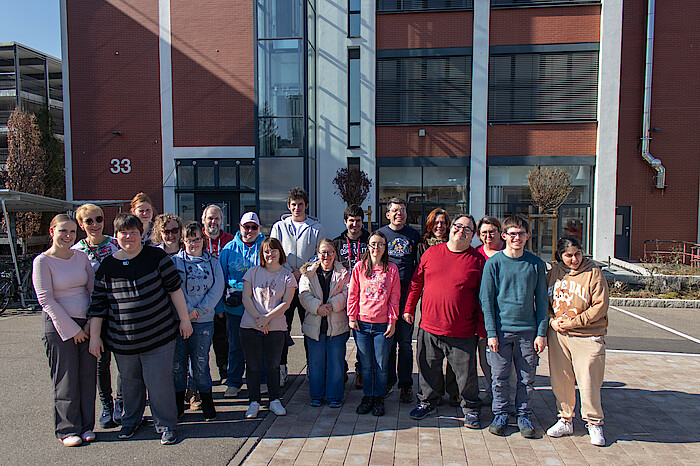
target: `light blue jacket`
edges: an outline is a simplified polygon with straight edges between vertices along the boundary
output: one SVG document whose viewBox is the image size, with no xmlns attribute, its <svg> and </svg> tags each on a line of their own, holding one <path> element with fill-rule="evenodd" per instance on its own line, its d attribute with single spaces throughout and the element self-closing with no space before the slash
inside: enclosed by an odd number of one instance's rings
<svg viewBox="0 0 700 466">
<path fill-rule="evenodd" d="M 219 260 L 222 266 L 224 279 L 229 286 L 237 290 L 242 290 L 243 286 L 243 277 L 250 267 L 259 265 L 259 261 L 260 245 L 265 238 L 264 234 L 260 233 L 252 246 L 246 246 L 242 240 L 240 230 L 231 241 L 226 244 L 219 254 Z M 236 307 L 227 306 L 222 299 L 217 306 L 216 312 L 220 313 L 224 312 L 235 315 L 242 316 L 244 311 L 243 305 Z"/>
<path fill-rule="evenodd" d="M 200 316 L 196 322 L 212 322 L 217 304 L 221 300 L 224 290 L 224 279 L 222 269 L 218 260 L 207 251 L 203 251 L 202 257 L 189 256 L 184 249 L 172 257 L 176 267 L 182 279 L 181 287 L 187 303 L 188 314 L 197 309 Z"/>
</svg>

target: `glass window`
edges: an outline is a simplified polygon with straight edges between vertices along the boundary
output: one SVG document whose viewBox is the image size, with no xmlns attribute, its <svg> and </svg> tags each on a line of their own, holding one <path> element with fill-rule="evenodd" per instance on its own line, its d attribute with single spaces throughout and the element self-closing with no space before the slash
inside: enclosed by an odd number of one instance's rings
<svg viewBox="0 0 700 466">
<path fill-rule="evenodd" d="M 308 43 L 308 52 L 307 56 L 308 60 L 308 79 L 307 84 L 308 118 L 316 122 L 316 56 L 316 52 L 312 45 Z"/>
<path fill-rule="evenodd" d="M 260 153 L 261 157 L 272 156 L 302 156 L 303 118 L 259 118 L 259 125 Z"/>
<path fill-rule="evenodd" d="M 219 165 L 219 187 L 233 187 L 237 186 L 236 173 L 236 166 L 223 166 Z"/>
<path fill-rule="evenodd" d="M 184 223 L 195 220 L 195 201 L 193 193 L 179 193 L 178 196 L 178 214 Z"/>
<path fill-rule="evenodd" d="M 301 38 L 303 33 L 303 19 L 304 15 L 303 8 L 303 0 L 257 0 L 258 38 Z"/>
<path fill-rule="evenodd" d="M 259 192 L 260 206 L 260 220 L 267 233 L 275 222 L 280 219 L 281 214 L 288 213 L 286 203 L 286 197 L 290 189 L 299 185 L 300 181 L 304 179 L 304 169 L 303 158 L 259 158 L 260 180 Z"/>
<path fill-rule="evenodd" d="M 348 52 L 348 126 L 349 139 L 348 144 L 349 147 L 359 147 L 361 142 L 360 137 L 361 106 L 360 102 L 361 98 L 360 50 L 357 48 L 350 48 Z"/>
<path fill-rule="evenodd" d="M 378 220 L 381 226 L 388 223 L 386 216 L 386 203 L 393 197 L 398 197 L 407 200 L 409 216 L 408 223 L 415 228 L 421 229 L 420 207 L 416 211 L 416 205 L 420 206 L 421 196 L 421 167 L 379 167 L 379 194 L 380 214 Z"/>
<path fill-rule="evenodd" d="M 473 8 L 473 0 L 378 0 L 377 5 L 377 11 L 380 12 L 403 11 L 441 9 L 460 9 Z"/>
<path fill-rule="evenodd" d="M 215 166 L 208 166 L 196 165 L 197 173 L 197 185 L 200 187 L 211 187 L 215 186 Z"/>
<path fill-rule="evenodd" d="M 348 7 L 348 37 L 360 37 L 361 16 L 360 5 L 362 0 L 349 0 Z"/>
<path fill-rule="evenodd" d="M 316 159 L 316 134 L 315 123 L 312 121 L 308 121 L 308 155 L 309 159 L 314 160 Z"/>
<path fill-rule="evenodd" d="M 445 208 L 453 219 L 456 214 L 469 213 L 469 191 L 467 185 L 467 167 L 423 167 L 423 178 L 424 210 L 426 215 L 432 210 L 437 207 Z"/>
<path fill-rule="evenodd" d="M 316 45 L 316 17 L 314 7 L 308 4 L 307 9 L 307 26 L 308 30 L 307 35 L 307 39 L 311 44 Z"/>
<path fill-rule="evenodd" d="M 258 82 L 259 116 L 282 116 L 303 115 L 303 99 L 302 74 L 303 64 L 302 57 L 301 40 L 277 40 L 273 41 L 261 40 L 258 44 Z"/>
<path fill-rule="evenodd" d="M 191 188 L 195 186 L 194 177 L 194 166 L 190 165 L 183 165 L 181 164 L 177 166 L 177 183 L 179 188 Z"/>
<path fill-rule="evenodd" d="M 255 165 L 239 165 L 240 179 L 240 184 L 241 188 L 246 187 L 251 189 L 255 189 Z"/>
</svg>

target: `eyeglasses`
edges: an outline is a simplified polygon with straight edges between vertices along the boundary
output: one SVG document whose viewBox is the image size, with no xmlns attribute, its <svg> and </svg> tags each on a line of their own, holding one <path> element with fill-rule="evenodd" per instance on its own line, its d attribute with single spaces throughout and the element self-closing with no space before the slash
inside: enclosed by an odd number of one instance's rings
<svg viewBox="0 0 700 466">
<path fill-rule="evenodd" d="M 274 255 L 279 254 L 279 250 L 275 249 L 267 249 L 263 251 L 264 256 L 265 255 Z"/>
<path fill-rule="evenodd" d="M 512 239 L 515 239 L 519 237 L 523 238 L 527 236 L 528 234 L 528 232 L 521 231 L 519 232 L 512 232 L 504 233 Z"/>
<path fill-rule="evenodd" d="M 321 256 L 330 256 L 335 255 L 335 252 L 331 251 L 320 251 L 318 254 Z"/>
<path fill-rule="evenodd" d="M 483 236 L 496 236 L 498 235 L 498 231 L 496 230 L 487 230 L 489 231 L 483 230 L 485 231 L 481 231 L 480 235 Z"/>
<path fill-rule="evenodd" d="M 98 216 L 94 218 L 96 219 L 88 218 L 84 219 L 83 223 L 88 226 L 94 225 L 92 224 L 94 223 L 103 223 L 104 219 L 102 216 Z"/>
<path fill-rule="evenodd" d="M 245 225 L 241 225 L 241 227 L 245 230 L 249 230 L 254 231 L 258 230 L 259 226 L 257 225 L 249 226 Z"/>
<path fill-rule="evenodd" d="M 163 229 L 163 234 L 166 235 L 176 235 L 180 232 L 180 228 L 178 227 L 174 227 L 176 228 L 168 229 Z"/>
<path fill-rule="evenodd" d="M 368 247 L 374 249 L 381 248 L 386 246 L 386 244 L 382 242 L 373 242 L 375 243 L 370 243 L 369 242 Z"/>
<path fill-rule="evenodd" d="M 463 230 L 468 233 L 474 233 L 474 230 L 469 226 L 458 224 L 453 224 L 453 226 L 452 227 L 458 232 Z"/>
<path fill-rule="evenodd" d="M 406 208 L 401 208 L 397 209 L 393 209 L 389 210 L 389 213 L 395 214 L 398 213 L 406 213 Z"/>
<path fill-rule="evenodd" d="M 203 237 L 198 237 L 194 238 L 189 238 L 184 241 L 185 244 L 194 244 L 198 243 L 203 242 Z"/>
</svg>

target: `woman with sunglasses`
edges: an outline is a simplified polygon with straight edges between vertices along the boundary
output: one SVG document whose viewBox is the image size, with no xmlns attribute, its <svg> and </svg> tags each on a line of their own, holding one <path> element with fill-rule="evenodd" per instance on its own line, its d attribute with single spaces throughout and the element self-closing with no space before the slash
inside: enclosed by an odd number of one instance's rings
<svg viewBox="0 0 700 466">
<path fill-rule="evenodd" d="M 166 213 L 157 216 L 154 222 L 153 228 L 152 241 L 153 245 L 156 245 L 165 251 L 171 257 L 178 253 L 183 248 L 182 234 L 183 224 L 181 219 L 177 216 L 171 213 Z"/>
<path fill-rule="evenodd" d="M 149 196 L 142 192 L 138 192 L 134 197 L 130 203 L 130 211 L 141 220 L 143 227 L 142 241 L 143 245 L 149 246 L 153 245 L 152 240 L 153 219 L 156 213 L 153 203 Z"/>
<path fill-rule="evenodd" d="M 104 258 L 119 250 L 116 238 L 103 234 L 104 224 L 104 214 L 102 209 L 94 204 L 88 203 L 80 206 L 75 213 L 78 226 L 86 233 L 87 237 L 77 242 L 72 249 L 84 252 L 87 256 L 95 272 Z M 99 420 L 100 427 L 111 428 L 120 424 L 123 411 L 123 403 L 121 385 L 121 377 L 117 373 L 117 389 L 114 401 L 112 395 L 111 361 L 112 357 L 111 351 L 105 350 L 97 362 L 97 386 L 99 397 L 103 407 Z M 106 332 L 106 322 L 103 322 L 103 332 Z"/>
</svg>

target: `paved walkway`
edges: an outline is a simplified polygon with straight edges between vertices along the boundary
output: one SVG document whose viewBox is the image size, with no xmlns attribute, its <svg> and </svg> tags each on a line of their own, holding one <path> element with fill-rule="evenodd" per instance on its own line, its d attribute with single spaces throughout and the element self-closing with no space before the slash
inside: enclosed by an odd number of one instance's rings
<svg viewBox="0 0 700 466">
<path fill-rule="evenodd" d="M 342 409 L 309 407 L 308 382 L 302 383 L 287 405 L 288 416 L 277 418 L 245 461 L 245 465 L 280 464 L 312 465 L 353 464 L 449 465 L 478 464 L 653 464 L 658 466 L 676 464 L 700 464 L 700 357 L 618 352 L 608 352 L 603 398 L 607 446 L 603 448 L 592 446 L 582 421 L 576 418 L 574 436 L 553 439 L 543 436 L 544 430 L 556 421 L 555 401 L 549 384 L 547 355 L 545 351 L 538 366 L 533 421 L 539 437 L 535 439 L 523 439 L 512 419 L 506 437 L 493 436 L 487 429 L 473 430 L 464 427 L 460 409 L 444 405 L 434 414 L 420 421 L 410 420 L 409 413 L 416 404 L 401 404 L 396 390 L 386 400 L 386 416 L 378 418 L 371 415 L 358 416 L 355 411 L 363 393 L 354 388 L 352 373 L 346 388 L 346 401 Z M 486 407 L 482 412 L 482 425 L 487 426 L 493 417 Z M 354 361 L 355 348 L 352 339 L 348 344 L 348 361 Z"/>
</svg>

